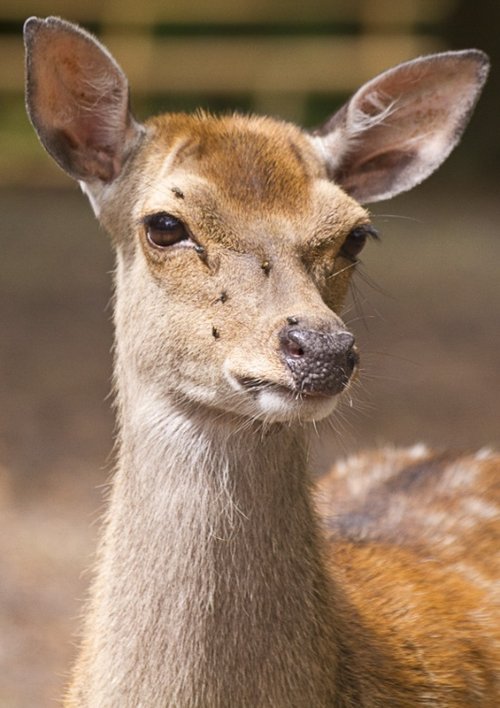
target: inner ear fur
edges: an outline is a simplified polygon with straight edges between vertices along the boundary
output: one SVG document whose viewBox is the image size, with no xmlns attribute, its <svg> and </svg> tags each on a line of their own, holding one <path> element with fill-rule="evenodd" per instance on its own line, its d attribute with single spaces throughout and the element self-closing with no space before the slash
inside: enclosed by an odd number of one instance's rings
<svg viewBox="0 0 500 708">
<path fill-rule="evenodd" d="M 44 20 L 34 17 L 27 20 L 24 27 L 26 54 L 26 99 L 28 114 L 43 145 L 61 167 L 73 178 L 87 182 L 98 180 L 106 183 L 114 180 L 119 174 L 127 157 L 144 131 L 133 117 L 129 107 L 129 92 L 128 83 L 124 73 L 109 53 L 92 35 L 72 24 L 51 16 Z"/>
<path fill-rule="evenodd" d="M 362 203 L 373 202 L 394 196 L 413 187 L 431 174 L 446 158 L 458 142 L 468 122 L 487 76 L 489 65 L 488 57 L 478 49 L 432 55 L 407 62 L 385 72 L 364 85 L 335 115 L 313 134 L 312 141 L 326 165 L 329 176 L 347 192 Z"/>
</svg>

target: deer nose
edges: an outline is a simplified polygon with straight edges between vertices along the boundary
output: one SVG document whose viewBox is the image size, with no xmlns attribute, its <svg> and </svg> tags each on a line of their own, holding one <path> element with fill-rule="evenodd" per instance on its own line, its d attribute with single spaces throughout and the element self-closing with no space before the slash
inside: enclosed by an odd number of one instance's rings
<svg viewBox="0 0 500 708">
<path fill-rule="evenodd" d="M 334 395 L 339 393 L 346 387 L 359 360 L 355 347 L 355 338 L 350 332 L 343 330 L 328 332 L 291 326 L 287 326 L 279 333 L 280 347 L 283 358 L 291 373 L 297 390 L 304 393 L 324 395 Z"/>
</svg>

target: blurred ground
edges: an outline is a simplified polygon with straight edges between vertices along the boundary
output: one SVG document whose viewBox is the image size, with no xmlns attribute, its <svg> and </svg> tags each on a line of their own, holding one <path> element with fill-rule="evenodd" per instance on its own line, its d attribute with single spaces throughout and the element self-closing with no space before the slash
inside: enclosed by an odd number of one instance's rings
<svg viewBox="0 0 500 708">
<path fill-rule="evenodd" d="M 2 560 L 0 583 L 0 707 L 39 708 L 56 704 L 73 654 L 73 640 L 88 578 L 82 571 L 89 566 L 102 502 L 102 485 L 109 478 L 113 423 L 109 400 L 111 330 L 109 302 L 112 260 L 106 237 L 98 229 L 83 196 L 74 191 L 6 190 L 0 192 L 2 223 L 0 235 L 0 329 L 0 553 Z M 317 467 L 322 469 L 335 454 L 390 441 L 401 445 L 423 440 L 437 446 L 472 447 L 500 443 L 499 361 L 500 251 L 498 195 L 447 187 L 445 173 L 407 196 L 375 208 L 383 242 L 368 246 L 363 269 L 375 288 L 357 277 L 357 300 L 346 317 L 358 334 L 365 372 L 351 407 L 345 405 L 335 426 L 340 432 L 325 430 L 327 442 L 317 449 Z"/>
</svg>

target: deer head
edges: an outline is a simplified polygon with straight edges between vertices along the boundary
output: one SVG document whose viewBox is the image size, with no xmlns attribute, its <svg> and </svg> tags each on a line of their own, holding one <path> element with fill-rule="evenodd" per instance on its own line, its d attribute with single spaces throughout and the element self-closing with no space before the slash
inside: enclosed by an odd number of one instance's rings
<svg viewBox="0 0 500 708">
<path fill-rule="evenodd" d="M 352 379 L 359 361 L 353 338 L 341 320 L 342 308 L 359 253 L 374 230 L 363 204 L 389 198 L 418 184 L 443 162 L 460 138 L 486 77 L 489 62 L 481 51 L 450 52 L 412 60 L 386 72 L 367 83 L 319 129 L 311 133 L 284 122 L 260 117 L 166 114 L 139 124 L 130 113 L 128 84 L 125 75 L 107 51 L 91 34 L 57 18 L 31 19 L 26 22 L 28 112 L 42 143 L 59 165 L 83 186 L 101 223 L 110 234 L 117 251 L 117 365 L 122 387 L 153 387 L 157 396 L 268 421 L 314 420 L 328 415 Z"/>
</svg>

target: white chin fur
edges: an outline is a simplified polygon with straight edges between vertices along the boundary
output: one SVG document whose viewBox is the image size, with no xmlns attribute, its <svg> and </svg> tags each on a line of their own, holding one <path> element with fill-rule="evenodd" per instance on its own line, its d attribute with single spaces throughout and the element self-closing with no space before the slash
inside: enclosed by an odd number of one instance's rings
<svg viewBox="0 0 500 708">
<path fill-rule="evenodd" d="M 289 395 L 278 391 L 269 390 L 265 390 L 258 393 L 255 401 L 256 407 L 260 408 L 265 419 L 280 422 L 284 422 L 296 420 L 305 421 L 318 421 L 326 417 L 332 413 L 336 407 L 338 401 L 338 397 L 315 398 L 293 398 Z"/>
</svg>

